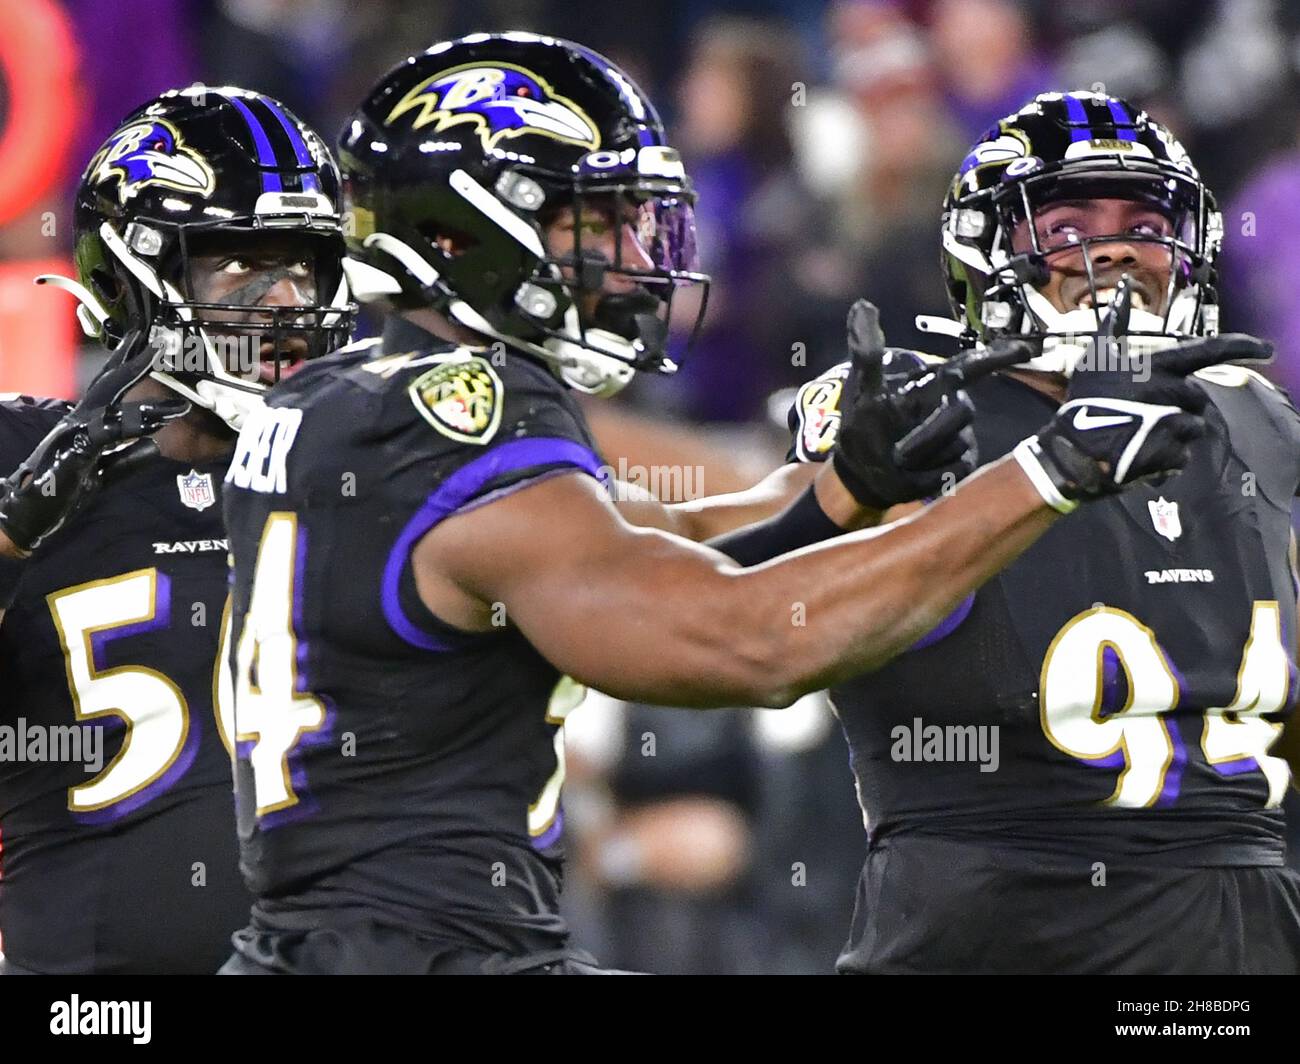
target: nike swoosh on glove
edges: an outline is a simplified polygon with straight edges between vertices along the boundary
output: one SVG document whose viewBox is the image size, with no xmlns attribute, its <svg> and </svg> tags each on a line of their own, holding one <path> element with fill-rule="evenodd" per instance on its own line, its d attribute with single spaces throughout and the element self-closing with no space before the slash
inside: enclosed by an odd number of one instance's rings
<svg viewBox="0 0 1300 1064">
<path fill-rule="evenodd" d="M 1198 370 L 1227 361 L 1268 359 L 1272 345 L 1241 333 L 1185 340 L 1172 348 L 1147 356 L 1149 373 L 1135 373 L 1136 362 L 1122 368 L 1089 368 L 1082 363 L 1072 376 L 1066 398 L 1051 421 L 1038 434 L 1023 441 L 1012 452 L 1047 503 L 1062 512 L 1069 512 L 1080 502 L 1120 492 L 1131 483 L 1180 471 L 1188 459 L 1188 444 L 1206 431 L 1202 413 L 1208 400 L 1205 393 L 1187 377 Z M 1114 339 L 1125 334 L 1132 287 L 1126 275 L 1118 287 L 1102 336 Z"/>
</svg>

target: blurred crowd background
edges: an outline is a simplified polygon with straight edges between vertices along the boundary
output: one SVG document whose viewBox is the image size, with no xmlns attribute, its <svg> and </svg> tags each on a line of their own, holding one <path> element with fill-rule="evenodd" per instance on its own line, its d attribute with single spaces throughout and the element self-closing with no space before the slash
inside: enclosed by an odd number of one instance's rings
<svg viewBox="0 0 1300 1064">
<path fill-rule="evenodd" d="M 78 380 L 77 335 L 66 296 L 31 289 L 33 273 L 69 269 L 72 189 L 86 160 L 124 114 L 159 91 L 196 82 L 245 85 L 279 97 L 331 140 L 364 89 L 395 61 L 440 39 L 480 30 L 528 29 L 579 39 L 625 66 L 657 102 L 698 186 L 702 250 L 715 286 L 699 341 L 678 376 L 638 382 L 621 403 L 707 442 L 706 492 L 750 481 L 781 458 L 786 390 L 842 358 L 844 311 L 859 294 L 875 301 L 891 344 L 935 348 L 942 340 L 916 332 L 915 315 L 948 313 L 938 266 L 938 210 L 945 188 L 971 140 L 1040 90 L 1099 89 L 1143 105 L 1181 137 L 1225 211 L 1226 248 L 1221 279 L 1224 328 L 1254 332 L 1278 343 L 1274 377 L 1295 392 L 1300 376 L 1300 70 L 1300 4 L 1289 0 L 664 0 L 652 4 L 538 0 L 0 0 L 0 390 L 74 394 Z M 574 860 L 568 901 L 580 941 L 610 964 L 663 972 L 828 971 L 845 936 L 865 840 L 843 744 L 824 698 L 809 698 L 788 712 L 688 714 L 621 704 L 586 705 L 571 717 L 569 819 Z M 635 461 L 671 460 L 641 443 Z"/>
</svg>

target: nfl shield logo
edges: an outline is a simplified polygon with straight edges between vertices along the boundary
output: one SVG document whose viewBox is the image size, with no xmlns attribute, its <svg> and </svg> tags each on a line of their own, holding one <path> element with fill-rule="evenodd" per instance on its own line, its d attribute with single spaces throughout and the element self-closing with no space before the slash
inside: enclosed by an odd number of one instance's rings
<svg viewBox="0 0 1300 1064">
<path fill-rule="evenodd" d="M 213 505 L 216 500 L 213 482 L 211 474 L 201 474 L 192 469 L 189 474 L 176 476 L 180 498 L 185 506 L 201 511 Z"/>
<path fill-rule="evenodd" d="M 1149 509 L 1155 530 L 1159 534 L 1172 542 L 1180 536 L 1182 531 L 1177 502 L 1166 501 L 1162 496 L 1156 500 L 1148 503 Z"/>
</svg>

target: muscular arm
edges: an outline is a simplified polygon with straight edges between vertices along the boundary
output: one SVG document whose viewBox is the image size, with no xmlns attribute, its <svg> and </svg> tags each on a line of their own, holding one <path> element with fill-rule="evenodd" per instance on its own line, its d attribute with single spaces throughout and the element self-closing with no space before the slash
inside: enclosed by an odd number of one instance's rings
<svg viewBox="0 0 1300 1064">
<path fill-rule="evenodd" d="M 701 542 L 772 517 L 781 512 L 811 484 L 815 484 L 818 503 L 829 518 L 845 530 L 869 527 L 879 522 L 880 514 L 860 507 L 841 482 L 830 464 L 790 463 L 776 469 L 756 485 L 742 491 L 710 496 L 688 502 L 665 504 L 630 485 L 618 484 L 615 493 L 615 504 L 621 517 L 631 525 L 670 532 L 696 542 Z"/>
<path fill-rule="evenodd" d="M 787 705 L 799 696 L 879 666 L 937 624 L 963 597 L 1020 554 L 1058 518 L 1012 459 L 989 465 L 954 493 L 911 517 L 885 528 L 855 533 L 743 570 L 716 552 L 652 530 L 635 529 L 619 516 L 595 482 L 584 476 L 553 477 L 437 525 L 417 546 L 413 558 L 420 595 L 436 615 L 464 629 L 489 630 L 493 603 L 503 603 L 510 619 L 557 668 L 616 697 L 680 706 Z"/>
</svg>

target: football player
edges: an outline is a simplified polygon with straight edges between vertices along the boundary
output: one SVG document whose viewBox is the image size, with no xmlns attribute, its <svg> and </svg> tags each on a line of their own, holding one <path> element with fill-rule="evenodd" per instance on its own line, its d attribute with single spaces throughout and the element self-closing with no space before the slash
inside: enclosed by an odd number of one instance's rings
<svg viewBox="0 0 1300 1064">
<path fill-rule="evenodd" d="M 1291 502 L 1300 481 L 1300 418 L 1285 395 L 1249 368 L 1223 365 L 1197 373 L 1207 427 L 1181 474 L 1103 501 L 1052 530 L 971 596 L 919 645 L 874 673 L 838 685 L 832 695 L 847 736 L 870 842 L 849 944 L 838 965 L 844 972 L 1295 972 L 1300 965 L 1300 877 L 1284 867 L 1281 801 L 1290 777 L 1287 763 L 1270 751 L 1294 702 L 1296 592 L 1288 556 Z M 1041 345 L 1033 361 L 972 385 L 980 459 L 993 463 L 1061 405 L 1077 375 L 1107 360 L 1154 372 L 1176 347 L 1215 332 L 1214 266 L 1224 231 L 1214 198 L 1171 132 L 1119 98 L 1078 91 L 1041 95 L 989 131 L 966 157 L 946 199 L 942 230 L 943 260 L 960 343 L 971 348 L 1011 334 Z M 1133 300 L 1126 348 L 1097 342 L 1101 316 L 1127 275 Z M 1076 415 L 1103 434 L 1110 416 Z"/>
<path fill-rule="evenodd" d="M 572 392 L 612 394 L 638 370 L 671 370 L 665 345 L 675 289 L 704 282 L 695 265 L 690 185 L 652 105 L 617 66 L 578 44 L 525 34 L 479 35 L 437 45 L 384 75 L 345 126 L 341 147 L 354 293 L 383 302 L 389 316 L 379 350 L 351 348 L 312 365 L 279 386 L 241 432 L 223 496 L 235 568 L 236 796 L 244 869 L 258 901 L 225 972 L 589 972 L 592 961 L 570 950 L 558 906 L 564 765 L 561 724 L 587 683 L 621 697 L 684 706 L 777 705 L 881 663 L 914 641 L 1082 499 L 1118 490 L 1130 479 L 1178 467 L 1203 399 L 1180 375 L 1224 356 L 1213 345 L 1187 348 L 1144 384 L 1105 371 L 1077 376 L 1071 399 L 1092 417 L 1111 419 L 1107 433 L 1083 433 L 1061 414 L 1008 458 L 893 530 L 860 532 L 751 570 L 676 536 L 628 525 L 599 484 L 601 465 Z M 1023 354 L 1003 349 L 886 387 L 883 342 L 869 307 L 853 314 L 853 359 L 833 475 L 872 520 L 893 502 L 936 494 L 969 457 L 962 378 Z M 809 495 L 764 529 L 727 545 L 750 561 L 773 554 L 784 522 L 817 539 L 828 522 Z"/>
<path fill-rule="evenodd" d="M 239 877 L 231 796 L 232 710 L 223 652 L 229 572 L 219 493 L 237 427 L 271 383 L 345 339 L 354 316 L 343 283 L 338 171 L 324 142 L 274 99 L 238 88 L 196 89 L 163 94 L 130 114 L 91 159 L 78 189 L 75 226 L 77 279 L 43 278 L 76 294 L 83 326 L 113 350 L 106 368 L 78 404 L 23 398 L 0 402 L 0 468 L 12 472 L 0 485 L 0 538 L 6 561 L 0 645 L 0 828 L 3 832 L 0 920 L 6 971 L 48 973 L 214 972 L 229 951 L 230 934 L 247 920 L 249 898 Z"/>
</svg>

